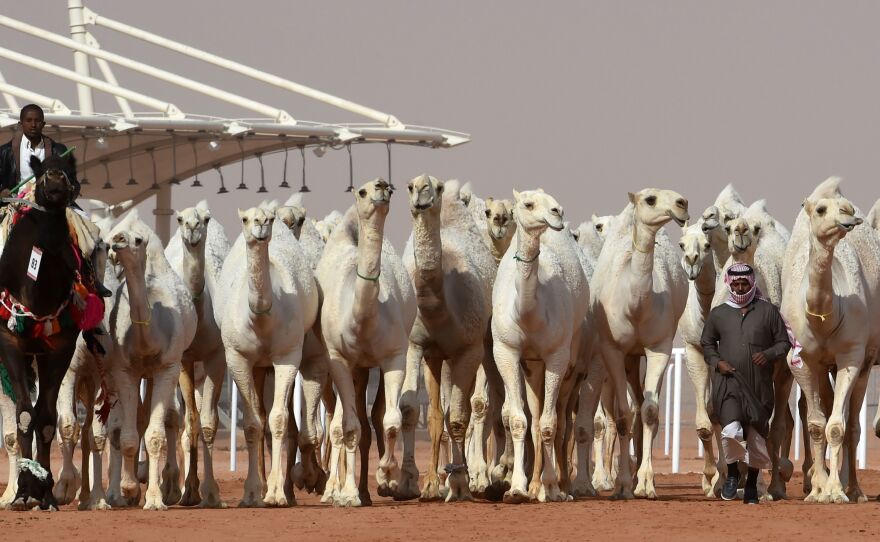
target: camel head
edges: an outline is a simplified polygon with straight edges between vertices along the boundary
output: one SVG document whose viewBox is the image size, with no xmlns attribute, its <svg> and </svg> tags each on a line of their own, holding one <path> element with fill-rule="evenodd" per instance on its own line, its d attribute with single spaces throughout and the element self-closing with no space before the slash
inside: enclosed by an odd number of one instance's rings
<svg viewBox="0 0 880 542">
<path fill-rule="evenodd" d="M 514 220 L 513 213 L 513 203 L 509 200 L 503 200 L 497 201 L 490 197 L 485 200 L 486 207 L 485 214 L 489 233 L 492 238 L 496 240 L 502 240 L 508 238 L 513 234 L 514 228 L 511 228 Z"/>
<path fill-rule="evenodd" d="M 243 211 L 239 208 L 238 213 L 241 220 L 245 240 L 249 246 L 258 243 L 267 243 L 271 240 L 272 234 L 272 226 L 275 219 L 275 212 L 261 207 L 255 207 Z"/>
<path fill-rule="evenodd" d="M 594 213 L 591 218 L 591 221 L 595 230 L 601 239 L 605 239 L 613 224 L 617 216 L 613 215 L 597 216 Z"/>
<path fill-rule="evenodd" d="M 863 223 L 863 219 L 856 216 L 855 208 L 849 200 L 842 197 L 821 198 L 814 201 L 809 199 L 804 201 L 803 207 L 810 220 L 810 228 L 813 237 L 826 247 L 832 247 L 857 226 Z"/>
<path fill-rule="evenodd" d="M 727 224 L 734 219 L 739 217 L 739 213 L 735 210 L 730 209 L 713 205 L 705 210 L 701 217 L 702 231 L 707 232 L 718 229 L 723 230 L 723 226 Z"/>
<path fill-rule="evenodd" d="M 377 178 L 362 185 L 355 193 L 357 211 L 359 220 L 371 221 L 374 217 L 380 220 L 384 220 L 389 211 L 390 201 L 393 191 L 388 183 L 383 178 Z"/>
<path fill-rule="evenodd" d="M 557 200 L 540 189 L 534 190 L 529 190 L 521 192 L 513 191 L 514 199 L 514 216 L 518 226 L 526 233 L 532 236 L 540 236 L 548 227 L 556 231 L 561 231 L 564 227 L 564 210 Z"/>
<path fill-rule="evenodd" d="M 634 211 L 636 219 L 646 226 L 658 228 L 672 220 L 676 222 L 679 226 L 683 226 L 689 218 L 688 209 L 688 201 L 675 191 L 651 188 L 647 188 L 635 193 L 629 193 L 630 202 L 634 205 Z"/>
<path fill-rule="evenodd" d="M 696 280 L 701 272 L 704 265 L 712 265 L 712 259 L 711 246 L 707 235 L 702 229 L 702 225 L 698 223 L 691 225 L 685 225 L 682 229 L 682 234 L 679 245 L 683 253 L 681 263 L 684 270 L 690 280 Z"/>
<path fill-rule="evenodd" d="M 196 248 L 207 236 L 207 230 L 211 215 L 209 210 L 197 207 L 190 207 L 177 213 L 177 220 L 182 241 L 190 248 Z"/>
<path fill-rule="evenodd" d="M 111 238 L 109 258 L 110 262 L 115 266 L 121 266 L 125 269 L 137 269 L 143 272 L 146 268 L 147 258 L 147 246 L 150 238 L 135 228 L 126 228 L 120 230 L 113 234 Z"/>
<path fill-rule="evenodd" d="M 731 255 L 738 261 L 742 261 L 743 256 L 753 256 L 757 248 L 759 238 L 762 231 L 762 227 L 759 223 L 748 220 L 742 217 L 738 217 L 730 221 L 724 226 L 724 230 L 728 238 L 728 249 Z"/>
<path fill-rule="evenodd" d="M 298 239 L 300 238 L 301 232 L 306 219 L 306 211 L 303 207 L 286 205 L 276 209 L 275 214 L 277 219 L 281 220 L 294 235 Z"/>
<path fill-rule="evenodd" d="M 444 187 L 444 183 L 437 179 L 426 174 L 422 174 L 408 183 L 407 188 L 409 195 L 410 209 L 413 216 L 420 214 L 428 210 L 433 209 L 439 215 L 442 199 L 442 194 Z"/>
</svg>

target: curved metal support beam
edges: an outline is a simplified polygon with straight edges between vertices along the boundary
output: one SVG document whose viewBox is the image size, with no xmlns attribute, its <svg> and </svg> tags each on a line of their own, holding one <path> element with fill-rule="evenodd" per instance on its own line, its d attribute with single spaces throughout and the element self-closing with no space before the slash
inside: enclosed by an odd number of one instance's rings
<svg viewBox="0 0 880 542">
<path fill-rule="evenodd" d="M 57 99 L 49 97 L 0 81 L 0 92 L 9 94 L 24 99 L 41 106 L 51 108 L 53 113 L 64 115 L 68 115 L 72 112 L 64 103 Z"/>
</svg>

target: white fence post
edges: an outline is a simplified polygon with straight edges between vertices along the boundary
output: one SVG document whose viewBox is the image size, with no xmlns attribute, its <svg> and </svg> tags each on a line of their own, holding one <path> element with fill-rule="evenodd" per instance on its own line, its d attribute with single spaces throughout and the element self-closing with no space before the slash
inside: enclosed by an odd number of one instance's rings
<svg viewBox="0 0 880 542">
<path fill-rule="evenodd" d="M 230 471 L 232 472 L 236 471 L 237 439 L 237 425 L 238 403 L 238 392 L 236 384 L 233 379 L 230 390 L 231 398 L 230 419 L 231 423 L 230 436 Z"/>
<path fill-rule="evenodd" d="M 140 383 L 140 387 L 139 391 L 141 400 L 142 403 L 145 399 L 146 389 L 146 379 L 141 378 Z M 139 461 L 145 461 L 145 450 L 143 441 L 141 440 L 139 443 L 139 450 L 138 455 Z M 148 413 L 152 410 L 147 406 L 147 411 Z"/>
<path fill-rule="evenodd" d="M 800 460 L 800 453 L 801 433 L 802 429 L 799 410 L 799 402 L 801 394 L 801 387 L 795 382 L 795 396 L 794 419 L 794 457 L 795 461 Z"/>
<path fill-rule="evenodd" d="M 673 349 L 675 363 L 674 374 L 674 382 L 675 386 L 673 404 L 672 470 L 673 473 L 678 473 L 680 469 L 680 454 L 681 407 L 681 387 L 682 359 L 683 349 Z"/>
<path fill-rule="evenodd" d="M 860 432 L 860 436 L 857 448 L 857 453 L 858 469 L 866 469 L 867 453 L 867 404 L 868 394 L 866 390 L 859 414 Z"/>
<path fill-rule="evenodd" d="M 665 385 L 665 400 L 664 423 L 664 454 L 669 457 L 670 449 L 670 443 L 671 409 L 670 411 L 671 403 L 672 368 L 671 364 L 666 369 L 664 387 Z"/>
<path fill-rule="evenodd" d="M 302 378 L 301 373 L 297 372 L 294 385 L 293 406 L 295 422 L 297 427 L 300 432 L 303 431 L 302 416 L 301 407 L 302 409 L 302 399 L 303 395 L 302 386 Z M 301 453 L 297 445 L 296 452 L 296 462 L 300 462 Z M 287 453 L 291 453 L 289 449 Z"/>
</svg>

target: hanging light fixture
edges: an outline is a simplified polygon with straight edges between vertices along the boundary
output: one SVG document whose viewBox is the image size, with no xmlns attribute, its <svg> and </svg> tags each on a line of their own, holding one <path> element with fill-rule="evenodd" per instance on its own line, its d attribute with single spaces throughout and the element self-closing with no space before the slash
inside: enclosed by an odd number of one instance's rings
<svg viewBox="0 0 880 542">
<path fill-rule="evenodd" d="M 149 155 L 151 160 L 153 172 L 153 182 L 150 189 L 155 190 L 160 190 L 160 186 L 157 181 L 157 166 L 154 153 L 155 149 L 153 148 L 149 148 L 145 150 Z"/>
<path fill-rule="evenodd" d="M 84 135 L 82 136 L 83 142 L 82 164 L 86 163 L 87 152 L 88 148 L 88 138 Z M 80 181 L 80 185 L 88 185 L 90 184 L 87 177 L 83 177 Z M 83 168 L 84 175 L 87 169 Z"/>
<path fill-rule="evenodd" d="M 171 143 L 172 151 L 172 165 L 173 169 L 172 176 L 170 183 L 175 185 L 179 185 L 180 181 L 177 176 L 176 146 L 176 133 L 171 129 L 171 133 L 172 145 Z"/>
<path fill-rule="evenodd" d="M 244 190 L 248 189 L 248 188 L 244 181 L 244 160 L 245 160 L 243 139 L 242 137 L 238 138 L 238 142 L 241 152 L 241 176 L 240 185 L 236 188 L 239 190 Z"/>
<path fill-rule="evenodd" d="M 194 165 L 195 177 L 194 181 L 190 187 L 200 187 L 204 186 L 200 183 L 198 175 L 198 156 L 197 151 L 196 138 L 192 138 L 191 143 L 194 155 Z"/>
<path fill-rule="evenodd" d="M 256 193 L 264 193 L 268 192 L 265 186 L 264 167 L 262 159 L 263 153 L 256 153 L 255 155 L 259 163 L 260 169 L 261 184 Z"/>
<path fill-rule="evenodd" d="M 108 148 L 108 144 L 106 139 L 104 135 L 102 133 L 96 140 L 96 148 L 100 150 L 104 150 Z"/>
<path fill-rule="evenodd" d="M 348 153 L 349 161 L 349 166 L 350 180 L 349 185 L 344 192 L 354 192 L 353 179 L 353 162 L 351 148 L 351 143 L 346 143 Z"/>
<path fill-rule="evenodd" d="M 284 157 L 283 178 L 282 182 L 279 186 L 279 188 L 291 188 L 287 181 L 288 156 L 288 148 L 285 144 L 284 151 Z M 285 135 L 281 137 L 286 137 Z"/>
<path fill-rule="evenodd" d="M 323 144 L 321 144 L 313 149 L 313 153 L 319 158 L 324 156 L 326 152 L 327 148 L 327 146 Z"/>
<path fill-rule="evenodd" d="M 102 187 L 102 189 L 114 189 L 110 181 L 110 176 L 108 160 L 107 158 L 101 160 L 105 170 L 105 183 Z"/>
<path fill-rule="evenodd" d="M 210 151 L 215 152 L 219 150 L 221 145 L 219 139 L 213 139 L 208 143 L 208 147 Z"/>
<path fill-rule="evenodd" d="M 306 162 L 305 147 L 300 145 L 300 150 L 302 158 L 302 185 L 299 191 L 301 193 L 307 193 L 311 191 L 306 184 Z"/>
<path fill-rule="evenodd" d="M 133 175 L 133 152 L 132 148 L 133 144 L 133 134 L 130 132 L 128 132 L 128 161 L 130 174 L 130 178 L 127 183 L 129 186 L 138 184 Z"/>
<path fill-rule="evenodd" d="M 216 170 L 220 178 L 220 187 L 217 193 L 220 194 L 224 194 L 229 193 L 225 186 L 224 179 L 220 163 L 214 164 L 213 168 Z"/>
</svg>

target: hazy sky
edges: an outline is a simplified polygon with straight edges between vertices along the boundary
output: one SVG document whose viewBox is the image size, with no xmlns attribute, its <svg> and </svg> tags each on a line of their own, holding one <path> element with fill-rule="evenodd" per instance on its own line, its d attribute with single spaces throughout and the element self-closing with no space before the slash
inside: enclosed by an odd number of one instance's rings
<svg viewBox="0 0 880 542">
<path fill-rule="evenodd" d="M 480 196 L 510 197 L 511 189 L 542 187 L 562 201 L 567 219 L 576 223 L 596 214 L 615 214 L 626 204 L 626 191 L 652 186 L 676 189 L 691 200 L 691 214 L 698 215 L 726 183 L 733 182 L 747 201 L 767 197 L 771 211 L 790 226 L 804 197 L 829 174 L 843 175 L 845 194 L 866 211 L 880 195 L 878 142 L 880 81 L 878 71 L 880 3 L 805 1 L 526 2 L 522 1 L 464 2 L 369 1 L 301 2 L 278 0 L 251 0 L 247 2 L 86 0 L 96 12 L 396 115 L 405 123 L 438 126 L 471 133 L 474 141 L 449 151 L 394 147 L 393 179 L 401 189 L 406 180 L 421 172 L 473 181 Z M 361 122 L 360 118 L 98 28 L 93 31 L 103 47 L 275 105 L 302 119 Z M 347 159 L 344 152 L 331 152 L 319 160 L 309 153 L 309 213 L 317 217 L 349 205 Z M 251 113 L 121 69 L 116 71 L 122 85 L 177 103 L 185 112 L 247 118 Z M 202 176 L 209 189 L 176 188 L 174 203 L 179 209 L 208 196 L 218 218 L 237 236 L 234 207 L 253 205 L 261 199 L 254 191 L 217 197 L 215 172 Z M 74 85 L 0 59 L 0 68 L 8 82 L 60 97 L 73 109 L 77 105 Z M 2 0 L 2 13 L 60 32 L 67 32 L 66 1 L 31 3 Z M 71 52 L 0 28 L 0 44 L 72 68 Z M 385 146 L 355 147 L 355 184 L 386 173 Z M 409 234 L 410 220 L 402 192 L 394 197 L 387 231 L 399 248 Z M 96 93 L 98 110 L 117 111 L 114 100 Z M 259 184 L 255 162 L 246 166 L 250 186 Z M 280 178 L 280 160 L 268 161 L 271 180 Z M 291 176 L 298 181 L 299 161 L 292 154 Z M 227 179 L 238 180 L 238 167 L 224 168 Z M 277 190 L 270 195 L 284 199 L 288 194 Z"/>
</svg>

